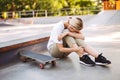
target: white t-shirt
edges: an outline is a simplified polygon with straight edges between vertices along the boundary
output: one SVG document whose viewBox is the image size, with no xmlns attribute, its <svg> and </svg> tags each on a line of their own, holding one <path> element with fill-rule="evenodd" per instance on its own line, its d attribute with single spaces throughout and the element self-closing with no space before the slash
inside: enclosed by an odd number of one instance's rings
<svg viewBox="0 0 120 80">
<path fill-rule="evenodd" d="M 55 43 L 57 43 L 62 44 L 63 42 L 61 39 L 59 42 L 58 37 L 64 30 L 64 23 L 65 22 L 61 21 L 55 25 L 52 30 L 50 35 L 50 39 L 49 39 L 47 47 L 49 51 L 51 45 Z"/>
</svg>

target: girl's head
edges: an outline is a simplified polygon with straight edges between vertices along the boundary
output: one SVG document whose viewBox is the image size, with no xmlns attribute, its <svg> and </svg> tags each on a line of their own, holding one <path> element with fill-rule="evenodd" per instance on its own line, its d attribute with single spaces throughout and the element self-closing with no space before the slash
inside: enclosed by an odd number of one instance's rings
<svg viewBox="0 0 120 80">
<path fill-rule="evenodd" d="M 71 18 L 71 16 L 68 22 L 69 24 L 69 28 L 70 26 L 72 30 L 73 29 L 78 30 L 76 31 L 82 30 L 83 26 L 83 22 L 81 18 L 75 17 L 77 18 Z"/>
</svg>

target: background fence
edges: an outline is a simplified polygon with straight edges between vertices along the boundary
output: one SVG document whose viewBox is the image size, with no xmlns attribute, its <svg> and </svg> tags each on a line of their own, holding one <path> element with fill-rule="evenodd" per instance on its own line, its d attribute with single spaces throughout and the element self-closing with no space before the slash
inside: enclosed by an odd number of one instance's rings
<svg viewBox="0 0 120 80">
<path fill-rule="evenodd" d="M 96 14 L 101 11 L 101 7 L 96 7 L 98 8 L 94 7 L 83 7 L 81 8 L 67 8 L 59 10 L 54 11 L 44 10 L 39 10 L 25 11 L 18 11 L 4 12 L 0 12 L 0 18 L 6 19 L 9 18 L 18 18 L 33 17 L 41 17 L 56 16 L 62 16 L 77 15 L 85 15 L 92 14 Z"/>
</svg>

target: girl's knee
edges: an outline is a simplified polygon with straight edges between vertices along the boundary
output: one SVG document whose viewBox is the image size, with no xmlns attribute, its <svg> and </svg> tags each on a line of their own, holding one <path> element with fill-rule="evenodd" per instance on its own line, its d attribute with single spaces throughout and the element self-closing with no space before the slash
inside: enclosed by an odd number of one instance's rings
<svg viewBox="0 0 120 80">
<path fill-rule="evenodd" d="M 76 39 L 76 44 L 77 42 L 78 46 L 80 46 L 84 47 L 86 45 L 84 41 L 85 40 L 80 39 Z"/>
</svg>

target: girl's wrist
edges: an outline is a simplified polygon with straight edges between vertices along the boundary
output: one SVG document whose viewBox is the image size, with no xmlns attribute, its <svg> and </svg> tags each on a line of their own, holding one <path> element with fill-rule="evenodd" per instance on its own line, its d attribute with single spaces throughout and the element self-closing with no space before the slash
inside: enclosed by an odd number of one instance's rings
<svg viewBox="0 0 120 80">
<path fill-rule="evenodd" d="M 76 52 L 77 50 L 75 48 L 71 48 L 72 52 Z"/>
</svg>

